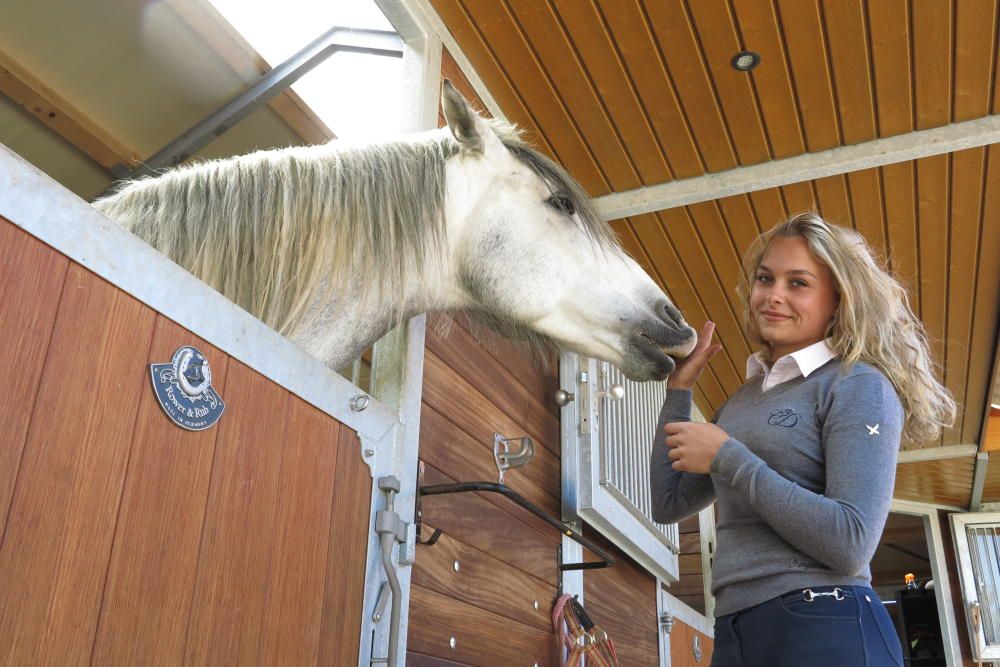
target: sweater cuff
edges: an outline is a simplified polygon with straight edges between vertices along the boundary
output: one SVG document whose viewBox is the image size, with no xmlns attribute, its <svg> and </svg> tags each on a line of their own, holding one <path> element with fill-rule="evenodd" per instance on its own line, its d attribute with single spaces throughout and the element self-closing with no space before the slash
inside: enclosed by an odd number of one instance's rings
<svg viewBox="0 0 1000 667">
<path fill-rule="evenodd" d="M 744 465 L 753 463 L 758 457 L 754 454 L 742 443 L 730 436 L 716 454 L 710 465 L 710 473 L 721 475 L 732 483 L 736 474 Z"/>
<path fill-rule="evenodd" d="M 692 390 L 688 389 L 668 388 L 667 387 L 663 409 L 667 418 L 667 422 L 687 422 L 691 421 Z"/>
</svg>

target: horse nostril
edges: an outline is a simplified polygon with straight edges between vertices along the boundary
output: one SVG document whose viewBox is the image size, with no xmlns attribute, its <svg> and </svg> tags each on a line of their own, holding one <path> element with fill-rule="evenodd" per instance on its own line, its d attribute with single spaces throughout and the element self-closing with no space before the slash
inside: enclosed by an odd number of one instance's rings
<svg viewBox="0 0 1000 667">
<path fill-rule="evenodd" d="M 681 327 L 683 319 L 678 309 L 668 302 L 664 302 L 661 310 L 661 314 L 668 323 L 673 326 L 679 328 Z"/>
</svg>

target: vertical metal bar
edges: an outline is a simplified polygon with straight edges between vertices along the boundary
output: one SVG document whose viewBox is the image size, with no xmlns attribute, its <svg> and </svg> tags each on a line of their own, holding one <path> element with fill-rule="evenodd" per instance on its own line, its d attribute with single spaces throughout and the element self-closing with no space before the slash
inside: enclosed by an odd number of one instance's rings
<svg viewBox="0 0 1000 667">
<path fill-rule="evenodd" d="M 362 363 L 362 357 L 359 357 L 354 360 L 352 364 L 351 377 L 351 382 L 356 386 L 360 386 L 360 379 Z M 368 390 L 368 388 L 361 388 L 363 389 Z"/>
</svg>

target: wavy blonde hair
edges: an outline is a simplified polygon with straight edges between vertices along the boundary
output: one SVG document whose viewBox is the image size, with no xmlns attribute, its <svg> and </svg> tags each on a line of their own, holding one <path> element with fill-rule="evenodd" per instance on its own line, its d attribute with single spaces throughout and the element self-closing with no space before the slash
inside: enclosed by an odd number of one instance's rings
<svg viewBox="0 0 1000 667">
<path fill-rule="evenodd" d="M 905 417 L 902 440 L 911 443 L 923 443 L 936 439 L 943 429 L 952 425 L 956 416 L 956 404 L 948 390 L 939 382 L 929 348 L 925 329 L 911 309 L 905 288 L 884 269 L 862 236 L 853 230 L 829 223 L 812 212 L 798 215 L 760 235 L 744 255 L 739 290 L 744 306 L 742 317 L 745 331 L 752 342 L 766 345 L 750 311 L 750 294 L 762 258 L 773 239 L 779 236 L 804 239 L 814 257 L 831 268 L 839 303 L 826 333 L 832 348 L 847 366 L 859 361 L 875 366 L 889 379 L 900 397 Z"/>
</svg>

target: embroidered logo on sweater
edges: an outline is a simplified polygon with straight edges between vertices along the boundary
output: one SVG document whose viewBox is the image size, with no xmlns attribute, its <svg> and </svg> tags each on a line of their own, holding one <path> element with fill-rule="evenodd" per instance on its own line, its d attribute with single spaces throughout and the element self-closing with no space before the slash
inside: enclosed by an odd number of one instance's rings
<svg viewBox="0 0 1000 667">
<path fill-rule="evenodd" d="M 771 425 L 776 425 L 788 428 L 794 427 L 797 423 L 800 415 L 790 408 L 773 410 L 768 419 L 768 423 Z"/>
<path fill-rule="evenodd" d="M 877 423 L 876 425 L 872 426 L 866 424 L 866 428 L 868 429 L 868 435 L 873 436 L 880 435 L 878 430 L 880 425 Z"/>
</svg>

